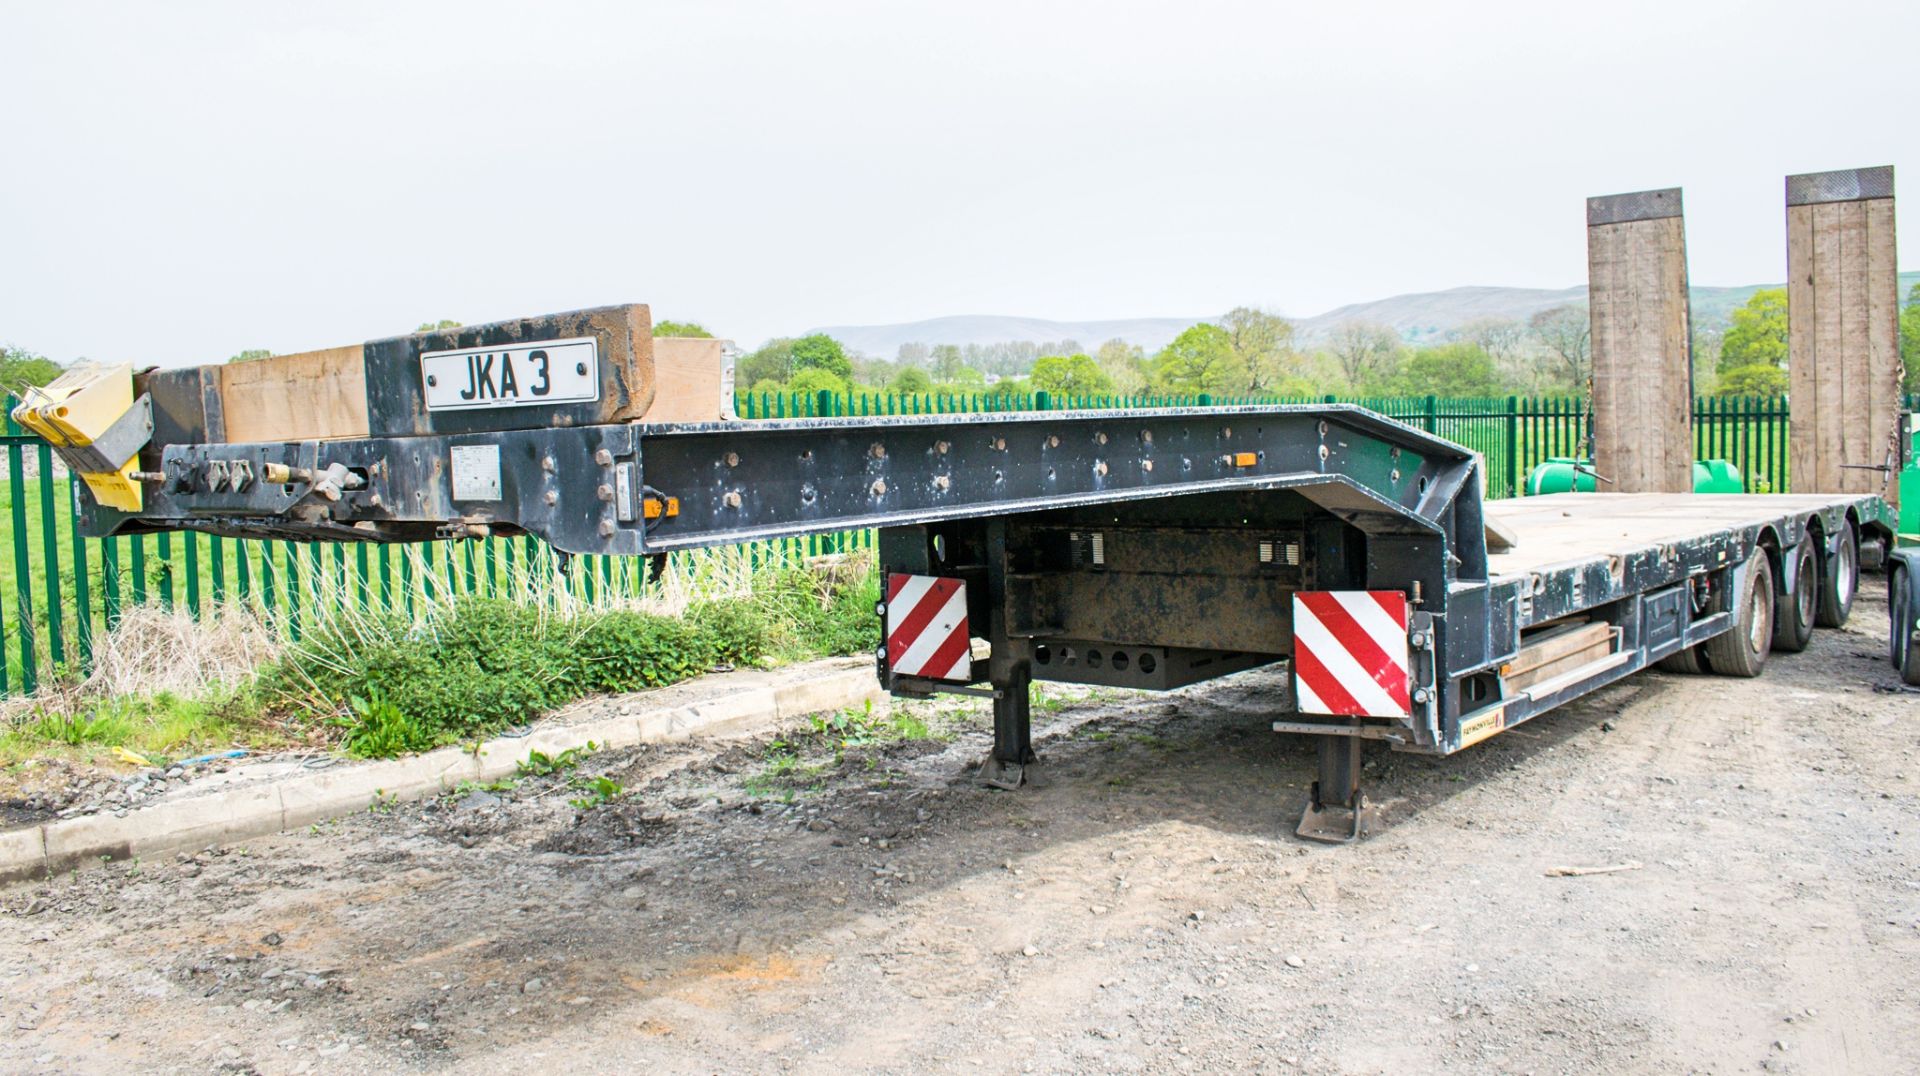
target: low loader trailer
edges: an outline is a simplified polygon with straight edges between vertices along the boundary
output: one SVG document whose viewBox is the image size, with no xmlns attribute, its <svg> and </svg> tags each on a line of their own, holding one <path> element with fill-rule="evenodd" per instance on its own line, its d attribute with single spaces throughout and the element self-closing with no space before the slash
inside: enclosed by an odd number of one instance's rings
<svg viewBox="0 0 1920 1076">
<path fill-rule="evenodd" d="M 995 741 L 981 779 L 1016 789 L 1034 762 L 1028 705 L 1032 680 L 1167 690 L 1259 666 L 1284 665 L 1292 674 L 1273 700 L 1275 730 L 1318 737 L 1318 771 L 1298 831 L 1318 839 L 1351 840 L 1370 826 L 1359 762 L 1370 740 L 1401 751 L 1447 756 L 1647 668 L 1754 677 L 1773 651 L 1799 651 L 1815 629 L 1847 620 L 1864 560 L 1889 559 L 1895 517 L 1879 497 L 1848 494 L 1740 495 L 1574 493 L 1488 501 L 1482 459 L 1466 448 L 1355 406 L 1253 406 L 746 421 L 731 418 L 725 372 L 706 373 L 708 404 L 661 418 L 658 389 L 683 373 L 654 367 L 677 345 L 650 339 L 644 307 L 621 307 L 420 334 L 317 354 L 348 374 L 346 387 L 302 356 L 225 389 L 232 368 L 91 372 L 27 401 L 21 419 L 46 434 L 87 482 L 74 484 L 85 533 L 98 536 L 176 529 L 301 541 L 380 542 L 533 534 L 563 553 L 662 557 L 682 549 L 876 527 L 883 591 L 877 676 L 898 697 L 956 692 L 992 698 Z M 263 383 L 319 402 L 269 401 L 283 414 L 277 434 L 230 440 L 225 431 L 262 424 L 234 413 Z M 1896 582 L 1913 586 L 1920 566 L 1896 562 Z M 316 409 L 345 417 L 346 433 L 313 418 Z"/>
</svg>

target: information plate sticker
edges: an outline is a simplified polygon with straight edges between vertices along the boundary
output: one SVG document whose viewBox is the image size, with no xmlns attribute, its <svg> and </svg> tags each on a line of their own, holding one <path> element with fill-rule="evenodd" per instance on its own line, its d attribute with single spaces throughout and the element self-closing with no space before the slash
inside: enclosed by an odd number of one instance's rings
<svg viewBox="0 0 1920 1076">
<path fill-rule="evenodd" d="M 500 458 L 498 445 L 456 445 L 451 448 L 452 497 L 456 501 L 497 501 L 501 499 L 500 486 Z"/>
<path fill-rule="evenodd" d="M 507 346 L 428 352 L 421 354 L 421 373 L 426 406 L 429 412 L 590 402 L 599 399 L 600 385 L 596 339 L 584 338 L 531 342 Z"/>
</svg>

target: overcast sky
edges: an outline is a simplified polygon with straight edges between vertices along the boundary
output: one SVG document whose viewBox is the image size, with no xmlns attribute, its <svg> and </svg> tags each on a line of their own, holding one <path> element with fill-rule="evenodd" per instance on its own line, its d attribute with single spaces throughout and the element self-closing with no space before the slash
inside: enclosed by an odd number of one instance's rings
<svg viewBox="0 0 1920 1076">
<path fill-rule="evenodd" d="M 1394 293 L 1476 284 L 1564 287 L 1585 280 L 1583 197 L 1660 186 L 1684 186 L 1693 281 L 1729 285 L 1784 279 L 1783 174 L 1892 163 L 1907 192 L 1920 180 L 1920 95 L 1909 64 L 1920 35 L 1920 3 L 1345 3 L 702 3 L 89 3 L 0 0 L 0 340 L 56 357 L 167 364 L 216 361 L 247 347 L 292 351 L 394 335 L 430 318 L 478 322 L 631 300 L 751 344 L 818 325 L 896 322 L 963 312 L 1077 318 L 1199 314 L 1252 303 L 1299 315 Z M 1920 264 L 1917 208 L 1901 244 L 1903 267 Z"/>
</svg>

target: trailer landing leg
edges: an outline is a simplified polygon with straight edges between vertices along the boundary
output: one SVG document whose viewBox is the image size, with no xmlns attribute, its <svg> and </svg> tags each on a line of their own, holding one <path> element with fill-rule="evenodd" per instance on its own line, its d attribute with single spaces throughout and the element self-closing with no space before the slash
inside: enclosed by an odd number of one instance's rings
<svg viewBox="0 0 1920 1076">
<path fill-rule="evenodd" d="M 980 780 L 985 786 L 1010 790 L 1018 789 L 1024 782 L 1026 768 L 1035 760 L 1031 745 L 1030 700 L 1031 668 L 1024 661 L 1013 666 L 1006 683 L 995 683 L 994 720 L 994 745 L 981 768 Z"/>
<path fill-rule="evenodd" d="M 1337 843 L 1350 843 L 1372 828 L 1372 821 L 1359 782 L 1363 740 L 1357 735 L 1326 735 L 1317 737 L 1318 757 L 1318 775 L 1295 833 L 1302 838 Z"/>
</svg>

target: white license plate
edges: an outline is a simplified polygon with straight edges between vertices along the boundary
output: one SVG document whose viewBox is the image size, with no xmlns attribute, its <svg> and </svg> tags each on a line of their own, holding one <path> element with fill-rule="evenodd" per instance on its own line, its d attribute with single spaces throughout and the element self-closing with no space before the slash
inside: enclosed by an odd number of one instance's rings
<svg viewBox="0 0 1920 1076">
<path fill-rule="evenodd" d="M 596 339 L 589 337 L 524 343 L 511 346 L 428 352 L 421 354 L 421 370 L 427 410 L 438 411 L 588 402 L 598 400 L 600 388 Z"/>
</svg>

